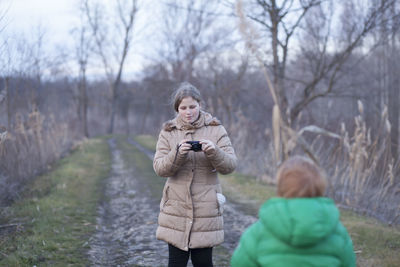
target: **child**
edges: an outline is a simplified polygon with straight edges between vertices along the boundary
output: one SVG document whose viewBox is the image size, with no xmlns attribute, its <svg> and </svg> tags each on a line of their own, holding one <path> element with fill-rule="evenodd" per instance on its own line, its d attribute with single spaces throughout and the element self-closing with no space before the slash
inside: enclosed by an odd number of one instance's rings
<svg viewBox="0 0 400 267">
<path fill-rule="evenodd" d="M 299 156 L 295 156 L 286 161 L 279 169 L 277 175 L 277 198 L 271 198 L 262 205 L 259 212 L 259 220 L 248 228 L 243 234 L 231 260 L 231 267 L 272 266 L 286 267 L 297 266 L 356 266 L 352 241 L 347 231 L 339 219 L 339 212 L 332 199 L 323 197 L 325 191 L 326 183 L 323 173 L 311 160 Z"/>
</svg>

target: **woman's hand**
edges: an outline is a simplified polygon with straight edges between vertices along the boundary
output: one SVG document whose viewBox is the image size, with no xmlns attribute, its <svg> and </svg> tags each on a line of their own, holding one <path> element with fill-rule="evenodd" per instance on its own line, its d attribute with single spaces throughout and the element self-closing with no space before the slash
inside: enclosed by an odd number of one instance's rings
<svg viewBox="0 0 400 267">
<path fill-rule="evenodd" d="M 185 142 L 189 141 L 188 139 L 185 139 L 181 140 L 181 141 L 178 146 L 178 153 L 182 155 L 186 155 L 189 151 L 191 149 L 191 145 Z"/>
<path fill-rule="evenodd" d="M 216 148 L 214 143 L 213 142 L 209 140 L 203 139 L 204 140 L 200 140 L 200 144 L 202 144 L 202 150 L 207 153 L 210 154 L 214 152 Z"/>
</svg>

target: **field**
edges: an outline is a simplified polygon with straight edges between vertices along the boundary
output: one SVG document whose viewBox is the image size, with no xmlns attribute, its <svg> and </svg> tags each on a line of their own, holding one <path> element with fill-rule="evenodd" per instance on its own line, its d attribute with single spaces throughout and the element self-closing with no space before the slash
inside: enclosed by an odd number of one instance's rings
<svg viewBox="0 0 400 267">
<path fill-rule="evenodd" d="M 104 179 L 109 176 L 112 165 L 109 146 L 106 138 L 90 139 L 82 144 L 63 159 L 52 167 L 47 174 L 37 177 L 34 183 L 28 186 L 19 200 L 10 207 L 1 209 L 0 224 L 0 266 L 86 266 L 90 263 L 87 254 L 90 247 L 90 238 L 96 230 L 96 220 L 98 204 L 103 201 Z M 399 266 L 400 260 L 400 230 L 398 226 L 388 226 L 373 219 L 358 215 L 349 211 L 341 210 L 342 221 L 347 228 L 353 240 L 358 266 Z M 224 192 L 230 202 L 234 203 L 247 214 L 256 216 L 258 208 L 263 202 L 274 195 L 275 187 L 258 182 L 255 178 L 237 173 L 221 176 L 221 181 Z M 146 177 L 154 176 L 150 162 L 122 137 L 120 136 L 117 143 L 121 149 L 124 160 L 130 162 L 136 166 L 136 173 L 140 173 Z M 154 137 L 135 137 L 136 141 L 145 144 L 149 148 L 154 149 Z M 159 191 L 163 183 L 163 179 L 148 178 L 151 182 L 150 187 L 152 191 Z M 227 258 L 219 261 L 224 263 L 229 262 L 229 254 Z M 216 254 L 221 253 L 221 248 L 217 248 Z"/>
</svg>

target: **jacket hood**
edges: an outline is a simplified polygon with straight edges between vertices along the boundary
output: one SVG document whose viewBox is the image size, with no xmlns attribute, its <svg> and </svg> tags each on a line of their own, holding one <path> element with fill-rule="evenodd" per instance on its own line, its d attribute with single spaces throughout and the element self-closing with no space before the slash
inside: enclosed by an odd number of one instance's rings
<svg viewBox="0 0 400 267">
<path fill-rule="evenodd" d="M 293 198 L 289 199 L 281 198 L 273 198 L 263 204 L 260 210 L 259 215 L 260 220 L 265 228 L 280 240 L 295 247 L 303 247 L 315 244 L 329 235 L 335 230 L 339 220 L 339 212 L 332 199 L 320 197 L 322 198 Z"/>
<path fill-rule="evenodd" d="M 221 122 L 210 114 L 204 111 L 200 110 L 199 118 L 194 122 L 191 124 L 184 123 L 182 120 L 180 120 L 178 116 L 172 120 L 167 121 L 162 127 L 164 130 L 169 132 L 175 129 L 177 129 L 188 130 L 210 125 L 211 126 L 216 126 L 221 125 Z"/>
</svg>

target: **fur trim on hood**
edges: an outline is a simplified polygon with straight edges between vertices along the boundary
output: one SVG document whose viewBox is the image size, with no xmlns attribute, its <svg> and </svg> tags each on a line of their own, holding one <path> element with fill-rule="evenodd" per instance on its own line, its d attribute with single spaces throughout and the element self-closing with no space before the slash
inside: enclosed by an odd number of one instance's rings
<svg viewBox="0 0 400 267">
<path fill-rule="evenodd" d="M 202 111 L 200 111 L 200 116 L 204 116 L 204 126 L 216 126 L 221 125 L 221 124 L 220 120 L 215 117 L 212 117 L 212 115 L 206 112 Z M 180 125 L 177 124 L 177 118 L 172 119 L 174 120 L 170 120 L 164 123 L 162 127 L 162 129 L 168 132 L 170 132 L 175 129 L 179 129 L 181 128 Z"/>
</svg>

